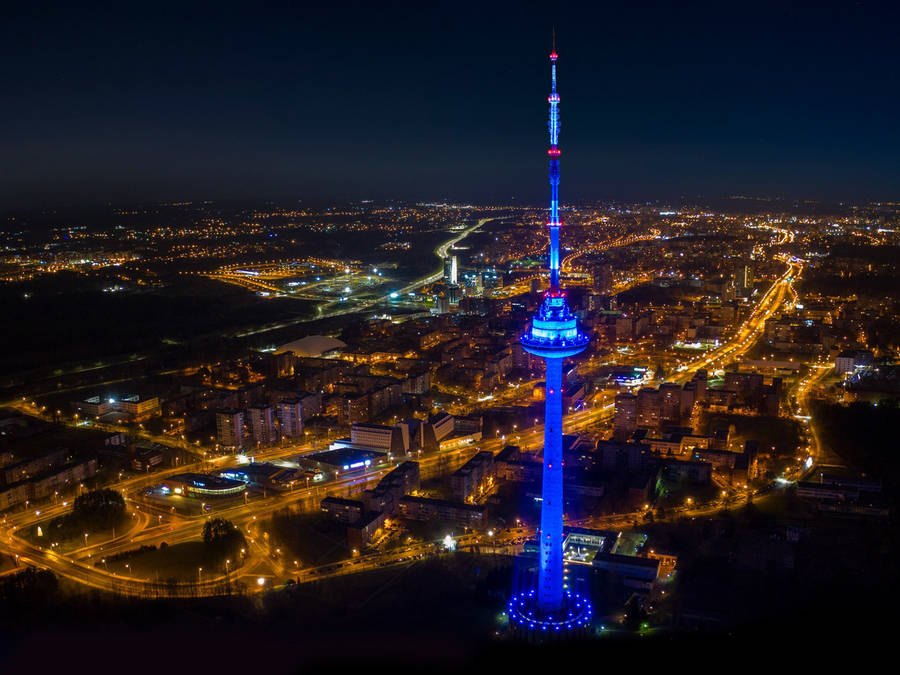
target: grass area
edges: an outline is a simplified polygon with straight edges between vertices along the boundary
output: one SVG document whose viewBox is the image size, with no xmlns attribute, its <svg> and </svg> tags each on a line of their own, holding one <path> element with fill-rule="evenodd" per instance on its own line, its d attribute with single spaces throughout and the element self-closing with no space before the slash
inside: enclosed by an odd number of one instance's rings
<svg viewBox="0 0 900 675">
<path fill-rule="evenodd" d="M 108 529 L 98 529 L 88 528 L 84 530 L 89 534 L 86 541 L 83 535 L 84 531 L 79 535 L 75 535 L 68 538 L 59 536 L 54 536 L 50 527 L 51 520 L 47 519 L 40 522 L 29 528 L 24 535 L 25 539 L 35 545 L 48 548 L 53 544 L 58 544 L 53 550 L 64 553 L 79 549 L 96 541 L 104 541 L 114 538 L 114 535 L 122 533 L 129 523 L 125 522 L 118 530 Z M 37 534 L 40 528 L 41 535 Z"/>
<path fill-rule="evenodd" d="M 0 359 L 0 373 L 14 373 L 21 370 L 22 364 L 43 363 L 49 367 L 65 368 L 68 363 L 90 361 L 143 351 L 171 348 L 171 341 L 178 342 L 198 338 L 213 331 L 226 331 L 289 318 L 311 316 L 312 302 L 293 299 L 272 299 L 262 301 L 252 293 L 193 275 L 172 275 L 165 287 L 142 291 L 103 293 L 91 280 L 104 284 L 102 272 L 88 278 L 67 274 L 50 275 L 27 282 L 31 297 L 24 299 L 22 288 L 13 283 L 0 291 L 0 299 L 19 320 L 10 322 L 0 338 L 3 347 Z M 118 318 L 116 329 L 112 330 L 107 319 L 112 315 Z M 57 330 L 58 325 L 66 325 L 66 331 Z M 169 338 L 169 345 L 163 343 L 163 338 Z"/>
<path fill-rule="evenodd" d="M 645 533 L 637 531 L 624 531 L 616 542 L 611 553 L 626 555 L 638 555 L 646 543 L 647 537 Z"/>
<path fill-rule="evenodd" d="M 116 573 L 125 576 L 154 580 L 167 581 L 172 579 L 189 582 L 197 580 L 208 574 L 213 575 L 224 573 L 224 564 L 214 567 L 210 565 L 208 547 L 201 541 L 195 541 L 154 548 L 140 549 L 112 560 L 96 564 Z M 199 567 L 204 569 L 202 575 L 198 571 Z M 229 565 L 230 571 L 235 568 Z"/>
<path fill-rule="evenodd" d="M 3 573 L 16 567 L 15 559 L 11 556 L 7 554 L 0 554 L 0 573 Z"/>
<path fill-rule="evenodd" d="M 667 508 L 684 506 L 689 498 L 696 505 L 715 499 L 719 493 L 719 488 L 714 484 L 696 484 L 660 479 L 657 484 L 657 490 L 658 496 L 657 505 Z"/>
<path fill-rule="evenodd" d="M 351 553 L 347 542 L 346 525 L 324 514 L 277 513 L 262 528 L 270 533 L 272 545 L 285 549 L 304 566 L 313 566 L 326 564 L 349 558 Z"/>
<path fill-rule="evenodd" d="M 57 629 L 80 636 L 72 639 L 81 643 L 80 630 L 96 631 L 101 624 L 117 632 L 109 636 L 111 645 L 119 644 L 122 629 L 138 636 L 136 653 L 143 654 L 151 644 L 165 645 L 167 655 L 173 640 L 187 637 L 190 650 L 218 654 L 224 650 L 203 648 L 207 644 L 260 644 L 292 664 L 276 670 L 290 672 L 316 664 L 313 671 L 351 659 L 353 669 L 372 669 L 373 658 L 386 648 L 385 662 L 391 664 L 393 672 L 444 672 L 430 666 L 436 660 L 445 663 L 489 639 L 510 588 L 509 559 L 460 553 L 399 568 L 391 568 L 289 587 L 252 597 L 239 595 L 191 600 L 144 600 L 84 591 L 83 587 L 48 583 L 46 591 L 31 584 L 8 600 L 9 613 L 0 613 L 0 631 L 9 636 L 8 626 L 26 632 Z M 415 670 L 397 669 L 397 658 L 406 659 Z M 0 585 L 0 603 L 7 601 Z M 227 650 L 241 655 L 246 650 Z M 43 645 L 57 643 L 49 638 Z M 162 630 L 172 637 L 163 639 Z"/>
<path fill-rule="evenodd" d="M 884 480 L 887 489 L 895 500 L 900 493 L 898 477 L 900 473 L 900 460 L 896 451 L 896 431 L 900 422 L 900 409 L 895 405 L 875 405 L 864 402 L 856 402 L 849 405 L 828 404 L 817 400 L 812 407 L 812 413 L 819 430 L 819 438 L 825 447 L 836 454 L 854 470 L 865 472 L 870 476 Z"/>
<path fill-rule="evenodd" d="M 407 536 L 411 537 L 415 540 L 420 541 L 433 541 L 443 539 L 446 535 L 451 534 L 459 535 L 464 532 L 462 526 L 455 526 L 438 520 L 420 521 L 416 521 L 403 519 L 402 522 L 407 535 L 400 537 L 401 541 L 406 541 Z"/>
<path fill-rule="evenodd" d="M 726 429 L 733 424 L 735 429 L 731 442 L 742 448 L 745 441 L 750 440 L 758 441 L 760 451 L 773 451 L 779 456 L 793 456 L 800 442 L 800 425 L 795 420 L 781 417 L 714 413 L 708 415 L 705 422 L 705 433 L 711 434 L 720 429 Z"/>
<path fill-rule="evenodd" d="M 813 503 L 797 497 L 793 490 L 782 490 L 755 497 L 752 501 L 753 507 L 757 513 L 763 516 L 779 519 L 789 518 L 792 522 L 811 521 L 818 517 L 818 513 Z M 742 502 L 734 505 L 738 510 L 747 503 L 745 499 Z"/>
<path fill-rule="evenodd" d="M 125 500 L 119 492 L 107 489 L 88 492 L 75 498 L 71 511 L 49 520 L 45 519 L 29 528 L 24 535 L 36 545 L 47 546 L 60 545 L 63 550 L 87 545 L 98 540 L 96 535 L 100 535 L 100 541 L 115 537 L 116 531 L 120 534 L 124 533 L 131 521 L 126 512 Z M 88 538 L 91 534 L 95 535 L 94 539 Z"/>
<path fill-rule="evenodd" d="M 486 499 L 492 523 L 508 527 L 515 526 L 517 518 L 524 524 L 536 525 L 540 519 L 540 502 L 536 502 L 533 497 L 529 496 L 528 492 L 539 488 L 524 483 L 506 482 L 501 482 L 495 493 Z M 567 514 L 571 517 L 573 516 L 567 509 Z"/>
<path fill-rule="evenodd" d="M 422 482 L 418 494 L 431 498 L 448 500 L 453 499 L 450 483 L 449 476 L 443 476 L 420 481 Z"/>
</svg>

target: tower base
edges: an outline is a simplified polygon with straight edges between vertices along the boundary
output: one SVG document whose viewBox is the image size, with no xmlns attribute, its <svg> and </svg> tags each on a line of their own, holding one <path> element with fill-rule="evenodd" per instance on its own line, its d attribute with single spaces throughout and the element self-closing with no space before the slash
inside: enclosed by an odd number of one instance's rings
<svg viewBox="0 0 900 675">
<path fill-rule="evenodd" d="M 564 594 L 562 606 L 556 610 L 546 610 L 539 607 L 535 591 L 531 590 L 513 596 L 508 603 L 509 624 L 511 632 L 515 637 L 530 642 L 555 642 L 588 637 L 592 631 L 593 608 L 589 600 L 578 594 L 568 591 Z"/>
</svg>

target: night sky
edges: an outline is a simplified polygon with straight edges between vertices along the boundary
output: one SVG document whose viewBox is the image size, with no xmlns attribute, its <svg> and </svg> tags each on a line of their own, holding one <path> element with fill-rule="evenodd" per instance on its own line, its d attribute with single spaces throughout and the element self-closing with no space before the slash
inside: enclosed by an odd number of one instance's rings
<svg viewBox="0 0 900 675">
<path fill-rule="evenodd" d="M 563 199 L 668 199 L 760 194 L 819 199 L 900 199 L 900 47 L 900 12 L 876 5 L 854 4 L 841 8 L 766 9 L 722 7 L 700 9 L 577 7 L 555 3 L 505 5 L 447 2 L 436 8 L 319 3 L 330 7 L 212 4 L 186 10 L 153 3 L 119 3 L 109 11 L 24 6 L 0 16 L 0 74 L 5 89 L 0 114 L 0 210 L 58 205 L 232 198 L 326 200 L 370 198 L 539 201 L 545 197 L 550 28 L 557 25 L 560 72 Z"/>
</svg>

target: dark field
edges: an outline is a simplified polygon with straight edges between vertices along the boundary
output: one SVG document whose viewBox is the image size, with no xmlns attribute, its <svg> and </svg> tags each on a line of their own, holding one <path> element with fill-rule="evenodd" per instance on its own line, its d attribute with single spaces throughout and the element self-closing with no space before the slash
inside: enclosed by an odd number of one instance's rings
<svg viewBox="0 0 900 675">
<path fill-rule="evenodd" d="M 214 332 L 226 333 L 272 321 L 309 317 L 314 303 L 301 300 L 285 299 L 264 300 L 245 290 L 197 277 L 185 277 L 161 288 L 107 293 L 78 275 L 59 274 L 51 278 L 28 282 L 29 298 L 24 298 L 23 283 L 0 287 L 0 303 L 4 306 L 7 320 L 0 336 L 0 376 L 42 369 L 59 369 L 61 374 L 76 364 L 93 364 L 127 358 L 131 355 L 195 339 Z"/>
</svg>

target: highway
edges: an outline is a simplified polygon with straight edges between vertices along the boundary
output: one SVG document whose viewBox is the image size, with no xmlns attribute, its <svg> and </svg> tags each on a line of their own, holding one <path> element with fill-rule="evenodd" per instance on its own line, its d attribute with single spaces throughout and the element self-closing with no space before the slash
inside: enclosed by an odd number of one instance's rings
<svg viewBox="0 0 900 675">
<path fill-rule="evenodd" d="M 755 343 L 765 326 L 766 320 L 779 310 L 791 288 L 791 284 L 798 279 L 803 269 L 802 262 L 791 260 L 785 273 L 774 282 L 764 294 L 747 319 L 739 326 L 735 335 L 724 344 L 712 350 L 690 364 L 679 368 L 679 374 L 673 381 L 683 383 L 690 379 L 697 370 L 708 368 L 721 368 L 743 356 Z"/>
<path fill-rule="evenodd" d="M 435 272 L 425 276 L 399 289 L 395 289 L 392 293 L 385 296 L 382 300 L 388 300 L 394 292 L 401 296 L 427 285 L 435 283 L 443 278 L 443 269 L 442 262 L 449 254 L 450 249 L 457 244 L 462 241 L 472 233 L 476 231 L 485 223 L 496 219 L 496 217 L 480 219 L 473 225 L 463 230 L 458 234 L 449 240 L 444 242 L 434 249 L 434 254 L 441 263 L 441 267 Z"/>
<path fill-rule="evenodd" d="M 345 303 L 335 302 L 328 303 L 327 307 L 335 307 L 336 309 L 324 310 L 317 312 L 316 316 L 311 318 L 305 317 L 281 322 L 256 329 L 239 333 L 234 336 L 240 338 L 263 333 L 315 320 L 355 313 L 391 300 L 395 297 L 405 295 L 422 287 L 437 281 L 442 277 L 443 272 L 442 268 L 438 271 L 422 277 L 399 289 L 394 289 L 383 296 L 373 300 L 353 304 L 349 306 Z M 441 260 L 447 255 L 451 247 L 463 240 L 470 234 L 478 229 L 486 222 L 497 218 L 482 218 L 473 225 L 463 230 L 458 234 L 434 248 L 434 255 Z"/>
</svg>

